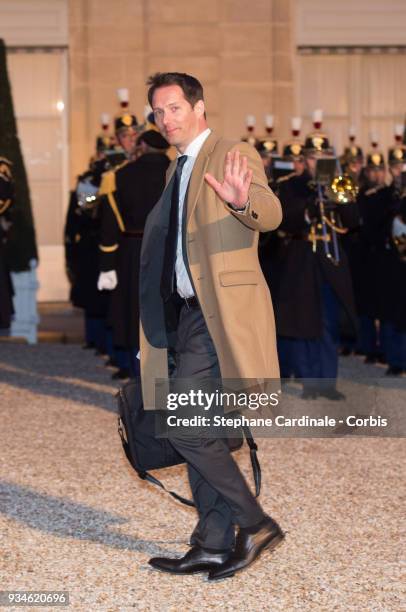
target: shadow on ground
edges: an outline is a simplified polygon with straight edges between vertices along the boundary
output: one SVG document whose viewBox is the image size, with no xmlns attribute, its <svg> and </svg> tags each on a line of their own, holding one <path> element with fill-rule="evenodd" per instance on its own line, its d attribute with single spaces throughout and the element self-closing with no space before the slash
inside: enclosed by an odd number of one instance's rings
<svg viewBox="0 0 406 612">
<path fill-rule="evenodd" d="M 105 545 L 112 548 L 144 553 L 152 555 L 172 554 L 176 555 L 175 551 L 169 551 L 160 547 L 158 543 L 167 544 L 175 543 L 173 541 L 163 542 L 156 542 L 132 537 L 113 530 L 114 526 L 121 525 L 129 521 L 125 517 L 119 516 L 78 503 L 72 501 L 66 498 L 60 498 L 42 494 L 30 488 L 5 481 L 0 481 L 0 514 L 14 520 L 27 527 L 62 538 L 73 538 L 79 540 L 86 540 Z"/>
</svg>

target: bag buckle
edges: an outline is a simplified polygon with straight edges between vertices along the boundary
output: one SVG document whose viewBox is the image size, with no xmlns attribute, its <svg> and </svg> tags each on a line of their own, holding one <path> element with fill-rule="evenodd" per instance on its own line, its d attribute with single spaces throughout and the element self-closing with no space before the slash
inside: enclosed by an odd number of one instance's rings
<svg viewBox="0 0 406 612">
<path fill-rule="evenodd" d="M 126 442 L 126 436 L 123 434 L 125 433 L 123 428 L 122 425 L 122 421 L 120 415 L 118 418 L 118 432 L 122 441 L 122 442 Z"/>
</svg>

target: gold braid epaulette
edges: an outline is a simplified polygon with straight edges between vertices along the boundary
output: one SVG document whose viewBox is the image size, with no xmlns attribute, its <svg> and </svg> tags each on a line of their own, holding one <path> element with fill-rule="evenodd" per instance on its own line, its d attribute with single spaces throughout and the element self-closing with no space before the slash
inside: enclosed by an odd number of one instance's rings
<svg viewBox="0 0 406 612">
<path fill-rule="evenodd" d="M 107 195 L 108 201 L 116 218 L 118 224 L 121 231 L 124 232 L 125 228 L 123 220 L 118 208 L 117 203 L 114 196 L 112 192 L 108 192 Z"/>
<path fill-rule="evenodd" d="M 113 194 L 116 188 L 115 173 L 118 168 L 107 172 L 103 174 L 102 180 L 98 194 L 100 196 L 106 196 L 109 204 L 116 218 L 119 227 L 122 232 L 124 232 L 125 228 L 123 220 L 118 208 L 117 203 Z M 128 161 L 126 160 L 120 167 L 124 166 Z"/>
</svg>

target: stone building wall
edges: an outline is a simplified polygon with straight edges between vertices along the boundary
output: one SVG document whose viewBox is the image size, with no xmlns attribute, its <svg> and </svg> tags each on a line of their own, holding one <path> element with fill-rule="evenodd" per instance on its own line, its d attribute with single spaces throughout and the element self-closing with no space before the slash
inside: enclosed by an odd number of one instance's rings
<svg viewBox="0 0 406 612">
<path fill-rule="evenodd" d="M 70 122 L 70 163 L 71 180 L 85 167 L 94 145 L 94 140 L 99 128 L 99 115 L 104 111 L 114 114 L 117 109 L 115 90 L 119 87 L 130 88 L 131 108 L 142 118 L 146 95 L 145 79 L 153 72 L 170 70 L 185 71 L 197 76 L 203 82 L 210 125 L 227 137 L 238 138 L 245 132 L 245 115 L 253 114 L 257 116 L 258 135 L 263 131 L 263 118 L 266 113 L 273 113 L 276 118 L 276 134 L 282 142 L 289 133 L 289 118 L 293 111 L 294 101 L 294 69 L 292 0 L 207 0 L 203 3 L 186 0 L 69 0 Z"/>
</svg>

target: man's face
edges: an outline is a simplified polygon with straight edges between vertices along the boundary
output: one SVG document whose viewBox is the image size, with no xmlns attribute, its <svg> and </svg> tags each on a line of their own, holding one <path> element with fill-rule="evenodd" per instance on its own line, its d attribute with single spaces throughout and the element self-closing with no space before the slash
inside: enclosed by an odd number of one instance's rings
<svg viewBox="0 0 406 612">
<path fill-rule="evenodd" d="M 307 169 L 311 176 L 314 178 L 316 170 L 317 159 L 316 155 L 311 154 L 307 156 L 306 157 L 305 161 Z"/>
<path fill-rule="evenodd" d="M 367 171 L 367 177 L 369 182 L 375 185 L 380 185 L 384 183 L 385 181 L 385 169 L 381 168 L 368 168 Z"/>
<path fill-rule="evenodd" d="M 293 162 L 294 166 L 294 170 L 297 175 L 299 175 L 303 174 L 305 167 L 305 163 L 304 159 L 300 158 L 301 159 L 294 159 Z"/>
<path fill-rule="evenodd" d="M 201 100 L 196 102 L 194 107 L 185 99 L 183 91 L 181 87 L 177 85 L 168 85 L 157 89 L 153 95 L 152 106 L 157 127 L 161 133 L 169 143 L 177 148 L 180 152 L 184 152 L 188 145 L 205 129 L 206 125 L 204 117 L 204 102 Z"/>
<path fill-rule="evenodd" d="M 395 163 L 390 165 L 390 172 L 393 178 L 395 179 L 399 178 L 402 172 L 403 166 L 403 164 L 401 163 Z"/>
<path fill-rule="evenodd" d="M 354 160 L 349 162 L 348 167 L 349 172 L 354 175 L 358 177 L 362 169 L 362 161 L 360 160 Z"/>
<path fill-rule="evenodd" d="M 117 134 L 117 139 L 119 143 L 126 153 L 130 156 L 135 151 L 137 136 L 136 130 L 129 128 L 124 131 L 124 130 Z"/>
</svg>

